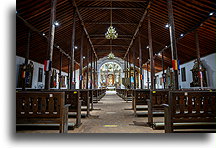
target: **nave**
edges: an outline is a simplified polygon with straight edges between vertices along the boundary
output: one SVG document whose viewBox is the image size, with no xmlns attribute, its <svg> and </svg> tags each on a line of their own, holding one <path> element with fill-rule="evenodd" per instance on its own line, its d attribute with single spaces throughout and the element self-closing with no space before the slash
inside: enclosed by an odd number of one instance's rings
<svg viewBox="0 0 216 148">
<path fill-rule="evenodd" d="M 45 128 L 41 132 L 53 133 L 46 128 L 54 127 L 58 130 L 54 132 L 63 133 L 131 132 L 152 133 L 158 132 L 167 133 L 178 132 L 181 126 L 183 132 L 189 132 L 193 129 L 198 128 L 194 131 L 207 132 L 201 129 L 211 128 L 215 133 L 216 125 L 216 69 L 215 36 L 216 30 L 215 23 L 216 19 L 215 2 L 204 0 L 197 1 L 167 0 L 88 0 L 53 0 L 49 1 L 39 0 L 32 0 L 24 1 L 18 0 L 16 14 L 16 93 L 16 121 L 17 133 L 20 128 L 27 128 L 21 132 L 28 132 L 27 127 L 31 127 L 29 132 L 40 132 L 36 129 Z M 152 130 L 159 127 L 160 131 Z M 117 93 L 110 94 L 111 90 Z"/>
</svg>

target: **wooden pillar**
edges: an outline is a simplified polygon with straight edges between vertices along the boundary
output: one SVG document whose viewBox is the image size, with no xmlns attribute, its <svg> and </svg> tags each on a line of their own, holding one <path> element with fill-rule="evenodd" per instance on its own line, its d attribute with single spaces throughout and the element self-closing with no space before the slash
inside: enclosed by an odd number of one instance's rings
<svg viewBox="0 0 216 148">
<path fill-rule="evenodd" d="M 199 44 L 198 31 L 196 30 L 194 31 L 195 35 L 196 48 L 197 52 L 197 61 L 199 69 L 199 73 L 203 71 L 200 71 L 200 63 L 201 65 L 200 60 L 200 49 Z M 202 77 L 199 76 L 201 88 L 203 88 L 203 81 Z"/>
<path fill-rule="evenodd" d="M 132 76 L 131 73 L 131 66 L 132 68 L 130 61 L 129 62 L 129 67 L 130 71 L 129 72 L 130 84 L 130 90 L 132 88 L 131 77 Z M 131 57 L 129 53 L 129 61 Z"/>
<path fill-rule="evenodd" d="M 74 81 L 73 79 L 74 85 L 74 89 L 76 89 L 76 64 L 74 59 Z"/>
<path fill-rule="evenodd" d="M 27 45 L 25 57 L 25 68 L 28 64 L 29 58 L 30 42 L 31 36 L 31 31 L 29 28 L 28 34 L 27 38 L 28 37 L 27 41 Z M 25 82 L 26 78 L 26 74 L 25 76 L 22 80 L 22 90 L 25 90 L 26 86 Z M 23 70 L 26 71 L 26 69 Z"/>
<path fill-rule="evenodd" d="M 75 21 L 76 13 L 76 8 L 74 7 L 73 17 L 73 21 L 72 36 L 72 40 L 71 55 L 71 76 L 70 78 L 71 82 L 70 89 L 75 88 L 75 70 L 74 72 L 75 67 L 74 58 L 75 44 L 75 33 L 76 21 L 75 23 L 76 19 Z"/>
<path fill-rule="evenodd" d="M 91 58 L 90 63 L 91 61 L 90 66 L 91 67 L 90 74 L 90 89 L 92 89 L 92 80 L 93 82 L 92 72 L 93 68 L 92 67 L 93 58 L 92 55 L 93 57 L 92 48 L 90 51 Z"/>
<path fill-rule="evenodd" d="M 155 88 L 155 70 L 154 66 L 155 67 L 153 55 L 153 50 L 152 41 L 151 26 L 150 17 L 150 13 L 148 13 L 148 34 L 149 46 L 149 50 L 150 64 L 151 78 L 151 90 L 154 90 Z"/>
<path fill-rule="evenodd" d="M 89 75 L 89 53 L 88 55 L 89 51 L 89 48 L 87 46 L 87 66 L 86 79 L 86 89 L 88 89 Z"/>
<path fill-rule="evenodd" d="M 82 30 L 81 41 L 80 54 L 80 63 L 79 76 L 80 81 L 79 82 L 79 89 L 82 89 L 83 76 L 82 72 L 83 66 L 83 43 L 84 37 L 84 33 Z"/>
<path fill-rule="evenodd" d="M 128 61 L 125 57 L 126 63 L 126 78 L 128 78 Z"/>
<path fill-rule="evenodd" d="M 140 75 L 141 75 L 140 78 L 140 88 L 143 89 L 143 76 L 142 63 L 142 52 L 141 47 L 142 49 L 141 44 L 140 33 L 138 38 L 139 42 L 139 61 Z"/>
<path fill-rule="evenodd" d="M 167 0 L 168 4 L 168 10 L 169 24 L 170 38 L 171 48 L 172 58 L 172 62 L 177 62 L 178 64 L 177 60 L 178 62 L 177 51 L 176 41 L 175 34 L 175 27 L 174 22 L 173 11 L 172 0 Z M 173 70 L 174 72 L 174 77 L 173 75 L 174 81 L 174 89 L 178 89 L 179 88 L 178 81 L 178 68 L 177 68 Z"/>
<path fill-rule="evenodd" d="M 68 74 L 67 85 L 68 83 L 67 89 L 70 89 L 70 83 L 71 85 L 70 76 L 70 65 L 71 61 L 70 63 L 70 58 L 68 58 Z"/>
<path fill-rule="evenodd" d="M 162 73 L 163 85 L 164 90 L 165 88 L 165 83 L 166 85 L 165 78 L 164 65 L 164 52 L 163 50 L 161 55 L 162 57 Z"/>
<path fill-rule="evenodd" d="M 51 9 L 51 14 L 50 23 L 49 34 L 48 45 L 47 56 L 47 60 L 49 60 L 51 66 L 52 61 L 53 53 L 54 38 L 55 28 L 55 27 L 54 23 L 56 18 L 56 6 L 57 0 L 52 0 Z M 52 65 L 51 67 L 50 65 L 50 68 L 46 71 L 45 72 L 45 89 L 49 90 L 50 88 L 51 71 L 51 69 Z"/>
<path fill-rule="evenodd" d="M 94 68 L 93 75 L 93 79 L 94 79 L 93 84 L 94 90 L 96 87 L 96 79 L 95 81 L 96 77 L 96 62 L 95 64 L 96 60 L 96 57 L 93 53 L 94 61 L 94 65 L 93 70 Z"/>
<path fill-rule="evenodd" d="M 95 79 L 96 84 L 95 85 L 97 89 L 98 87 L 98 70 L 97 63 L 98 59 L 96 57 L 96 81 Z"/>
<path fill-rule="evenodd" d="M 59 74 L 59 89 L 61 89 L 62 81 L 62 52 L 60 50 L 60 61 L 59 65 L 60 63 L 59 67 L 60 65 Z"/>
<path fill-rule="evenodd" d="M 149 62 L 147 62 L 147 88 L 150 89 L 149 82 Z"/>
<path fill-rule="evenodd" d="M 136 62 L 135 51 L 133 53 L 133 62 L 134 76 L 133 75 L 134 83 L 134 89 L 136 89 L 136 75 L 135 64 Z"/>
</svg>

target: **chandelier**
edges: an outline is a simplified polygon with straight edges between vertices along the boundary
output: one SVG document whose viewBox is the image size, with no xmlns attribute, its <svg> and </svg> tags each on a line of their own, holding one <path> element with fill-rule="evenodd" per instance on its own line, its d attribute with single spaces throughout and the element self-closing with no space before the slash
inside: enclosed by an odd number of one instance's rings
<svg viewBox="0 0 216 148">
<path fill-rule="evenodd" d="M 114 59 L 115 57 L 113 53 L 111 53 L 113 52 L 109 53 L 108 58 L 110 59 Z"/>
<path fill-rule="evenodd" d="M 118 34 L 115 29 L 112 25 L 112 0 L 111 3 L 111 18 L 110 16 L 111 21 L 109 22 L 111 22 L 110 26 L 105 34 L 106 39 L 116 39 L 118 36 Z"/>
<path fill-rule="evenodd" d="M 110 26 L 105 34 L 106 39 L 116 39 L 118 37 L 118 33 L 116 33 L 116 31 L 114 27 L 112 26 Z"/>
</svg>

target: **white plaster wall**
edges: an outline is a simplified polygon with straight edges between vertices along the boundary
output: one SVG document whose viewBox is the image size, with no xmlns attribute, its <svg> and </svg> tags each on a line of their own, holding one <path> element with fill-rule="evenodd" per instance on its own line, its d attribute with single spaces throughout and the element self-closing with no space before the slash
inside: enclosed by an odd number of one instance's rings
<svg viewBox="0 0 216 148">
<path fill-rule="evenodd" d="M 143 70 L 144 79 L 143 82 L 144 83 L 143 88 L 146 89 L 148 88 L 147 77 L 147 72 L 149 75 L 149 83 L 151 83 L 151 78 L 150 80 L 151 76 L 151 73 L 146 70 Z M 150 87 L 150 84 L 149 85 Z"/>
<path fill-rule="evenodd" d="M 43 68 L 42 69 L 44 68 L 44 65 L 36 62 L 32 61 L 34 65 L 33 75 L 32 82 L 32 87 L 30 88 L 36 89 L 41 87 L 41 85 L 43 89 L 44 88 L 45 80 L 45 72 L 43 71 L 43 73 L 42 82 L 38 82 L 38 72 L 39 68 Z M 20 65 L 24 63 L 25 59 L 23 57 L 17 56 L 16 57 L 16 87 L 18 83 L 19 66 Z M 63 72 L 62 71 L 62 76 L 67 76 L 67 73 Z M 66 82 L 66 87 L 65 87 L 61 89 L 66 89 L 67 87 L 67 79 Z M 58 74 L 59 72 L 59 70 L 55 69 Z M 58 76 L 57 78 L 57 87 L 58 85 Z M 78 80 L 77 78 L 76 80 Z M 79 84 L 78 85 L 79 87 Z"/>
</svg>

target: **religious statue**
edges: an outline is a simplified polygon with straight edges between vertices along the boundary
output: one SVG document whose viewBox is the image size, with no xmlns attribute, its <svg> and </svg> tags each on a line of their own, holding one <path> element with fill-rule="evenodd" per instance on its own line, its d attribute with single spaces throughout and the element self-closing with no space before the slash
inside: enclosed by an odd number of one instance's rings
<svg viewBox="0 0 216 148">
<path fill-rule="evenodd" d="M 193 80 L 190 84 L 190 87 L 201 87 L 201 80 L 203 84 L 203 87 L 207 87 L 207 82 L 206 73 L 206 69 L 203 65 L 201 61 L 198 62 L 198 60 L 195 60 L 194 63 L 194 65 L 192 69 L 191 68 Z"/>
<path fill-rule="evenodd" d="M 169 66 L 166 71 L 165 80 L 166 80 L 165 87 L 166 88 L 170 89 L 174 88 L 173 74 L 173 73 L 170 68 Z"/>
<path fill-rule="evenodd" d="M 31 88 L 32 86 L 32 82 L 33 74 L 34 66 L 32 61 L 30 61 L 30 63 L 26 65 L 27 64 L 23 64 L 19 66 L 19 72 L 18 83 L 18 87 L 22 87 L 24 84 L 26 88 Z"/>
<path fill-rule="evenodd" d="M 51 89 L 52 88 L 56 88 L 57 84 L 57 75 L 56 70 L 53 70 L 52 73 L 50 84 Z"/>
</svg>

